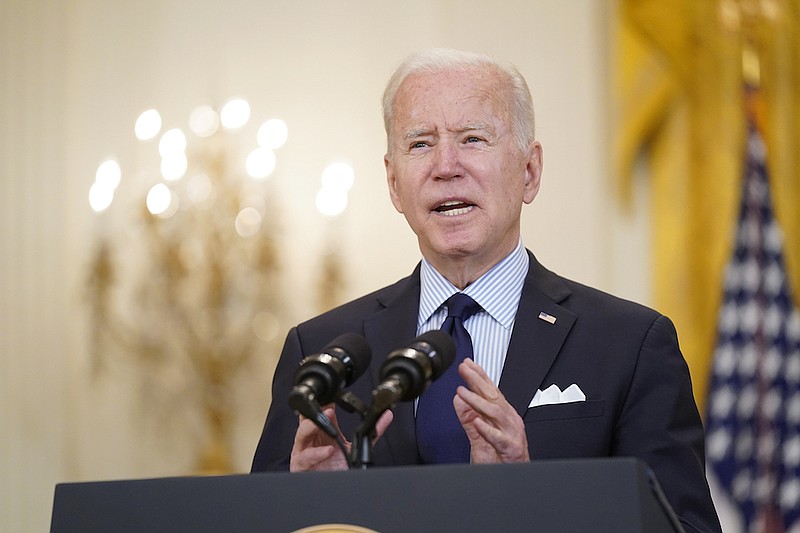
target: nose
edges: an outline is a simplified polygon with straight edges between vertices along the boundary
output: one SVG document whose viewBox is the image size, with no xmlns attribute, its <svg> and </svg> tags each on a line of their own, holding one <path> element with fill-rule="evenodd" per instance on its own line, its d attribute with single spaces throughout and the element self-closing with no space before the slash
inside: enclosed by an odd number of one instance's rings
<svg viewBox="0 0 800 533">
<path fill-rule="evenodd" d="M 451 142 L 441 141 L 435 145 L 434 152 L 434 179 L 447 180 L 463 176 L 463 168 L 460 159 L 460 155 L 457 147 Z"/>
</svg>

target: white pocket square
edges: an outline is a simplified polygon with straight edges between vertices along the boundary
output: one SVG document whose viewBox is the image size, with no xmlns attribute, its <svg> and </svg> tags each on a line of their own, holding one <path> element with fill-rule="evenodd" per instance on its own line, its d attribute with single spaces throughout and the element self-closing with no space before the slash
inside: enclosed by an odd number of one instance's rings
<svg viewBox="0 0 800 533">
<path fill-rule="evenodd" d="M 528 407 L 532 408 L 545 405 L 558 404 L 586 401 L 586 396 L 577 384 L 573 383 L 562 392 L 556 384 L 551 385 L 543 391 L 537 390 Z"/>
</svg>

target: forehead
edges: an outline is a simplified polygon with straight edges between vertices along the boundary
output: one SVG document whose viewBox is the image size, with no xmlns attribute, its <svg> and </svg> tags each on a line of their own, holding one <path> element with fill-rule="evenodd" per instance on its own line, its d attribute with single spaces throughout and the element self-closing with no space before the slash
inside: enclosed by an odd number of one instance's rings
<svg viewBox="0 0 800 533">
<path fill-rule="evenodd" d="M 410 74 L 400 85 L 393 105 L 396 124 L 401 123 L 434 120 L 440 116 L 452 121 L 461 115 L 466 121 L 480 117 L 468 115 L 490 115 L 498 119 L 507 119 L 509 110 L 509 95 L 508 84 L 495 68 L 472 68 L 461 70 L 448 70 Z"/>
</svg>

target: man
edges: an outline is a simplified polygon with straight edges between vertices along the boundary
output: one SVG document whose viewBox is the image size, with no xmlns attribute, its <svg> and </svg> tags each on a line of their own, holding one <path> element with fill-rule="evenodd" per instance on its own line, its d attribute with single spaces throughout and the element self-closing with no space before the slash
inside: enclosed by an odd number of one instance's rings
<svg viewBox="0 0 800 533">
<path fill-rule="evenodd" d="M 473 355 L 450 369 L 463 384 L 430 405 L 438 380 L 415 402 L 402 402 L 379 419 L 374 454 L 376 465 L 401 465 L 455 460 L 476 463 L 516 462 L 550 458 L 636 456 L 652 468 L 687 531 L 720 531 L 704 474 L 703 430 L 693 398 L 688 370 L 680 352 L 673 324 L 657 312 L 564 279 L 545 269 L 520 243 L 521 206 L 531 203 L 538 192 L 542 169 L 542 148 L 534 136 L 533 106 L 527 84 L 514 67 L 474 54 L 437 49 L 408 57 L 389 81 L 383 101 L 388 147 L 384 162 L 391 201 L 417 236 L 423 260 L 411 276 L 297 326 L 290 331 L 273 382 L 273 401 L 253 463 L 253 471 L 288 468 L 293 471 L 344 469 L 348 464 L 336 444 L 308 419 L 299 420 L 285 402 L 299 361 L 345 331 L 365 336 L 374 354 L 371 370 L 350 389 L 364 400 L 379 381 L 378 371 L 385 355 L 426 331 L 441 328 L 458 293 L 470 296 L 474 314 L 458 318 L 470 337 Z M 351 436 L 360 419 L 329 406 L 324 411 L 346 436 Z M 446 435 L 434 435 L 449 415 L 457 428 Z M 439 455 L 454 450 L 463 438 L 465 454 L 454 459 Z M 433 430 L 424 422 L 435 411 Z"/>
</svg>

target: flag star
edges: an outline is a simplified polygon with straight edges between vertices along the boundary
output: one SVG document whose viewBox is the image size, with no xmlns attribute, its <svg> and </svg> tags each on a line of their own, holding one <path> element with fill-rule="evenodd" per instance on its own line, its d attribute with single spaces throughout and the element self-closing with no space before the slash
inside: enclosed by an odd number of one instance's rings
<svg viewBox="0 0 800 533">
<path fill-rule="evenodd" d="M 751 342 L 742 346 L 740 353 L 739 370 L 739 374 L 743 376 L 750 376 L 754 375 L 757 367 L 758 359 L 758 354 L 756 348 Z"/>
<path fill-rule="evenodd" d="M 713 415 L 717 417 L 727 417 L 736 402 L 736 395 L 730 387 L 725 387 L 713 393 L 713 397 L 711 401 Z"/>
<path fill-rule="evenodd" d="M 787 423 L 791 424 L 797 427 L 800 425 L 800 393 L 796 392 L 786 403 L 786 417 Z"/>
<path fill-rule="evenodd" d="M 750 257 L 743 266 L 742 273 L 743 281 L 743 285 L 749 292 L 753 293 L 757 291 L 761 278 L 761 270 L 756 259 Z"/>
<path fill-rule="evenodd" d="M 765 233 L 765 248 L 772 253 L 780 253 L 781 251 L 783 240 L 783 233 L 779 225 L 773 220 L 767 225 Z"/>
<path fill-rule="evenodd" d="M 800 504 L 800 480 L 796 478 L 786 483 L 781 487 L 780 496 L 780 506 L 784 509 L 797 509 Z"/>
<path fill-rule="evenodd" d="M 773 477 L 768 475 L 763 475 L 756 478 L 753 490 L 756 501 L 760 503 L 770 501 L 770 495 L 774 492 L 775 486 L 775 481 Z"/>
<path fill-rule="evenodd" d="M 720 459 L 724 457 L 727 453 L 731 443 L 731 435 L 726 429 L 716 429 L 707 439 L 707 452 L 710 458 Z"/>
<path fill-rule="evenodd" d="M 752 434 L 749 432 L 744 431 L 739 433 L 736 439 L 735 450 L 735 457 L 740 460 L 749 458 L 752 455 L 754 442 Z"/>
<path fill-rule="evenodd" d="M 764 333 L 768 336 L 772 338 L 778 335 L 781 326 L 784 320 L 784 312 L 778 305 L 772 305 L 767 310 L 763 318 L 764 322 Z"/>
<path fill-rule="evenodd" d="M 790 343 L 800 343 L 800 313 L 798 313 L 796 309 L 793 309 L 787 321 L 787 327 L 786 331 L 787 339 Z"/>
<path fill-rule="evenodd" d="M 738 325 L 738 307 L 735 302 L 729 302 L 724 305 L 719 327 L 720 328 L 720 332 L 729 336 L 736 332 Z"/>
<path fill-rule="evenodd" d="M 762 366 L 762 373 L 765 378 L 772 380 L 777 376 L 784 362 L 783 357 L 780 351 L 777 347 L 771 347 L 764 355 Z"/>
<path fill-rule="evenodd" d="M 782 271 L 777 263 L 772 263 L 767 268 L 764 274 L 764 285 L 765 291 L 768 295 L 773 297 L 779 294 L 782 288 L 785 278 Z"/>
<path fill-rule="evenodd" d="M 769 391 L 761 398 L 760 407 L 761 416 L 763 416 L 769 419 L 773 419 L 781 406 L 782 400 L 782 395 L 780 390 L 774 388 Z"/>
<path fill-rule="evenodd" d="M 786 364 L 785 373 L 784 373 L 787 383 L 792 383 L 796 385 L 800 382 L 800 350 L 794 352 L 790 355 Z"/>
<path fill-rule="evenodd" d="M 743 332 L 749 335 L 754 335 L 758 327 L 761 316 L 761 308 L 758 302 L 754 300 L 751 300 L 743 306 L 743 311 L 741 318 L 740 326 Z"/>
<path fill-rule="evenodd" d="M 741 501 L 746 499 L 750 496 L 752 488 L 752 478 L 749 469 L 744 469 L 738 473 L 732 483 L 733 493 L 737 500 Z"/>
<path fill-rule="evenodd" d="M 800 466 L 800 435 L 796 435 L 785 442 L 783 448 L 783 457 L 785 465 L 792 468 Z"/>
<path fill-rule="evenodd" d="M 752 386 L 747 386 L 741 393 L 739 399 L 737 412 L 740 418 L 747 419 L 752 417 L 756 407 L 758 398 L 757 399 L 757 394 Z"/>
<path fill-rule="evenodd" d="M 716 362 L 718 371 L 720 376 L 727 377 L 732 375 L 736 366 L 736 354 L 733 346 L 731 342 L 727 342 L 721 347 L 719 349 Z"/>
</svg>

